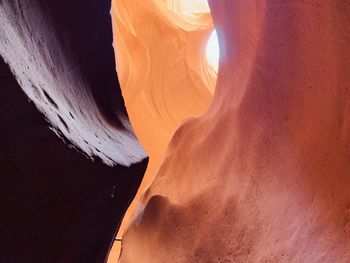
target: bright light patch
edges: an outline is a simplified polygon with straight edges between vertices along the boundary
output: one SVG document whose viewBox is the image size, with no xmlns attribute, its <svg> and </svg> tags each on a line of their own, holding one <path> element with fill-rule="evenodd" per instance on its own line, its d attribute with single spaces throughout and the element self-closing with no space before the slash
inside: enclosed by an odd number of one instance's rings
<svg viewBox="0 0 350 263">
<path fill-rule="evenodd" d="M 179 1 L 174 1 L 174 3 L 177 3 L 179 8 L 180 11 L 181 9 L 184 13 L 191 14 L 195 14 L 210 13 L 210 9 L 207 0 L 190 0 L 192 1 L 186 0 L 177 0 Z"/>
<path fill-rule="evenodd" d="M 218 71 L 219 59 L 220 55 L 220 51 L 218 38 L 216 30 L 214 30 L 211 35 L 208 42 L 206 49 L 206 57 L 209 64 L 217 74 Z"/>
</svg>

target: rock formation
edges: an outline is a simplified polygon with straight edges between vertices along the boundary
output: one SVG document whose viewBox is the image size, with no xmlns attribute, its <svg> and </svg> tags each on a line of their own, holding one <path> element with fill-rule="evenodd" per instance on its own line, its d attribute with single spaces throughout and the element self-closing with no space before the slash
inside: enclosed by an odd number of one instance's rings
<svg viewBox="0 0 350 263">
<path fill-rule="evenodd" d="M 110 15 L 111 1 L 91 0 L 29 0 L 0 0 L 0 53 L 11 69 L 0 58 L 0 262 L 7 263 L 105 262 L 110 248 L 125 212 L 141 182 L 147 163 L 147 159 L 130 126 L 115 71 L 115 62 L 112 44 L 112 27 Z M 54 132 L 58 133 L 61 138 L 57 137 Z"/>
<path fill-rule="evenodd" d="M 350 256 L 350 86 L 350 3 L 345 0 L 307 1 L 295 0 L 291 1 L 257 0 L 236 1 L 228 0 L 216 1 L 210 0 L 210 6 L 216 29 L 219 33 L 221 54 L 216 90 L 209 110 L 199 117 L 188 120 L 176 130 L 155 179 L 142 197 L 136 218 L 128 228 L 123 238 L 120 262 L 349 262 Z M 126 31 L 118 31 L 123 37 L 132 38 L 138 44 L 125 46 L 136 56 L 131 61 L 145 60 L 143 39 L 148 39 L 155 17 L 154 12 L 138 12 L 142 6 L 158 1 L 144 1 L 148 4 L 125 1 L 131 5 L 124 4 L 119 10 L 122 14 L 132 13 L 131 18 L 123 20 Z M 136 67 L 136 75 L 140 74 L 140 80 L 132 76 L 128 78 L 142 89 L 153 69 Z M 158 83 L 171 84 L 169 70 L 152 74 L 154 86 Z M 126 89 L 126 107 L 130 109 L 132 122 L 136 115 Z M 175 48 L 163 53 L 160 46 L 151 56 L 171 55 Z M 121 75 L 122 89 L 134 86 Z M 166 39 L 169 28 L 164 25 L 158 35 Z M 133 98 L 141 95 L 134 88 L 129 88 Z M 130 53 L 121 48 L 117 57 Z M 140 25 L 145 29 L 144 34 L 137 34 Z M 187 89 L 188 82 L 182 81 L 182 87 Z M 125 74 L 134 74 L 130 68 Z M 177 107 L 181 108 L 183 104 L 177 102 Z M 136 134 L 139 128 L 135 123 Z"/>
<path fill-rule="evenodd" d="M 91 158 L 97 157 L 109 165 L 118 164 L 129 166 L 142 160 L 146 155 L 137 140 L 130 125 L 119 90 L 117 77 L 115 71 L 114 53 L 112 45 L 112 27 L 109 13 L 111 4 L 108 0 L 98 2 L 94 0 L 82 1 L 57 0 L 48 2 L 44 0 L 3 0 L 0 4 L 0 55 L 10 67 L 23 90 L 29 98 L 51 123 L 52 127 L 61 137 L 65 138 Z"/>
<path fill-rule="evenodd" d="M 213 25 L 207 0 L 183 1 L 145 1 L 131 0 L 129 1 L 113 1 L 112 12 L 114 31 L 114 43 L 118 76 L 120 81 L 123 97 L 125 101 L 130 119 L 137 136 L 150 157 L 150 162 L 143 181 L 135 200 L 124 220 L 120 232 L 122 234 L 141 195 L 151 182 L 163 158 L 169 142 L 176 129 L 186 118 L 200 115 L 207 109 L 212 98 L 216 81 L 216 74 L 208 64 L 205 54 L 206 43 L 213 30 Z"/>
<path fill-rule="evenodd" d="M 110 21 L 110 0 L 0 0 L 0 55 L 8 65 L 18 82 L 1 60 L 0 67 L 0 210 L 0 262 L 104 262 L 126 210 L 139 187 L 135 202 L 130 207 L 120 231 L 123 235 L 121 256 L 117 247 L 112 252 L 108 262 L 134 263 L 185 262 L 349 262 L 350 256 L 350 66 L 350 4 L 345 0 L 241 0 L 209 0 L 209 7 L 205 0 L 136 0 L 114 1 Z M 217 76 L 205 58 L 205 45 L 213 29 L 213 20 L 220 39 L 221 57 Z M 143 183 L 139 186 L 148 161 L 143 146 L 151 157 Z M 115 66 L 122 86 L 120 92 Z M 59 140 L 52 131 L 56 132 L 66 144 Z"/>
</svg>

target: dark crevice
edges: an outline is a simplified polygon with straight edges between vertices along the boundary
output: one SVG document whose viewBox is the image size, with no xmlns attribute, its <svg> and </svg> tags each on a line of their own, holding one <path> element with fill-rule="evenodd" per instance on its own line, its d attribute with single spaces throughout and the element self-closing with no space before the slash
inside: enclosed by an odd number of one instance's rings
<svg viewBox="0 0 350 263">
<path fill-rule="evenodd" d="M 58 109 L 59 108 L 57 104 L 45 90 L 42 90 L 45 97 L 48 101 L 50 104 L 54 106 L 54 108 Z"/>
<path fill-rule="evenodd" d="M 63 118 L 58 114 L 58 117 L 61 123 L 64 125 L 65 129 L 69 132 L 70 130 L 67 124 Z"/>
</svg>

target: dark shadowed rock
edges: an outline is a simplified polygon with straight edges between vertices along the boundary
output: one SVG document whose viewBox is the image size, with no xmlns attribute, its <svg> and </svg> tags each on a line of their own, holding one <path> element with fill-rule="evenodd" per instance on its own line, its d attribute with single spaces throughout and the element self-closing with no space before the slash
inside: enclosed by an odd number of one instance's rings
<svg viewBox="0 0 350 263">
<path fill-rule="evenodd" d="M 82 154 L 70 148 L 50 130 L 44 118 L 28 100 L 5 65 L 1 60 L 0 67 L 0 184 L 0 262 L 14 263 L 25 262 L 103 262 L 126 209 L 133 197 L 140 183 L 147 164 L 147 159 L 128 168 L 123 166 L 109 167 L 98 161 L 93 162 Z"/>
<path fill-rule="evenodd" d="M 148 160 L 130 125 L 121 95 L 115 69 L 109 1 L 92 0 L 80 1 L 56 0 L 52 1 L 0 0 L 0 55 L 8 65 L 0 60 L 0 262 L 12 263 L 33 262 L 104 262 L 126 209 L 132 200 L 142 179 Z"/>
<path fill-rule="evenodd" d="M 112 41 L 113 39 L 110 12 L 111 5 L 110 1 L 88 0 L 84 1 L 78 0 L 71 1 L 63 0 L 46 1 L 42 0 L 5 0 L 0 3 L 0 55 L 10 67 L 21 87 L 29 98 L 44 115 L 60 136 L 65 138 L 92 158 L 96 156 L 108 165 L 119 164 L 128 166 L 142 160 L 146 155 L 135 136 L 127 115 L 117 79 Z"/>
</svg>

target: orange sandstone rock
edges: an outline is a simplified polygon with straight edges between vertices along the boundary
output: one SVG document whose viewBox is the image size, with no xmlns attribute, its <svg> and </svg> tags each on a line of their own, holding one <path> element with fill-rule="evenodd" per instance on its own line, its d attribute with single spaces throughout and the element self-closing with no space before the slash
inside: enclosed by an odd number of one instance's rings
<svg viewBox="0 0 350 263">
<path fill-rule="evenodd" d="M 202 116 L 187 121 L 176 131 L 155 179 L 142 198 L 136 220 L 132 222 L 123 238 L 120 262 L 350 262 L 350 79 L 350 6 L 347 0 L 301 1 L 248 0 L 244 1 L 223 0 L 219 1 L 210 0 L 210 5 L 216 28 L 220 32 L 221 58 L 215 95 L 209 110 Z M 168 117 L 163 127 L 171 128 L 171 116 L 180 116 L 165 110 L 172 108 L 165 102 L 156 108 L 154 102 L 172 100 L 173 108 L 183 108 L 182 100 L 176 98 L 184 90 L 199 85 L 193 97 L 195 108 L 203 110 L 209 101 L 198 93 L 206 82 L 195 82 L 182 72 L 187 65 L 180 53 L 173 54 L 170 46 L 162 46 L 162 39 L 166 42 L 171 25 L 163 23 L 159 13 L 155 14 L 149 1 L 128 1 L 130 7 L 118 1 L 118 18 L 124 23 L 117 32 L 134 40 L 117 45 L 118 59 L 122 56 L 129 57 L 118 61 L 118 70 L 126 61 L 136 64 L 121 73 L 121 83 L 125 88 L 134 87 L 124 91 L 126 103 L 137 134 L 148 151 L 155 142 L 142 136 L 141 124 L 151 123 L 148 131 L 160 132 L 154 123 L 161 123 L 160 118 L 140 114 L 152 113 Z M 163 70 L 176 58 L 180 61 L 178 70 Z M 152 37 L 157 39 L 154 52 L 150 53 L 147 45 Z M 158 61 L 147 67 L 138 67 L 138 61 Z M 169 92 L 164 90 L 172 86 L 178 80 L 182 88 Z M 180 45 L 173 38 L 172 47 Z M 122 14 L 132 14 L 121 20 Z M 182 48 L 188 47 L 185 40 Z"/>
<path fill-rule="evenodd" d="M 157 169 L 162 160 L 169 141 L 175 130 L 186 117 L 200 115 L 206 110 L 211 100 L 216 81 L 216 74 L 209 65 L 205 57 L 205 46 L 213 29 L 213 25 L 207 1 L 162 1 L 158 0 L 148 1 L 129 0 L 127 1 L 113 1 L 112 13 L 115 39 L 114 43 L 116 55 L 117 71 L 129 117 L 138 138 L 146 150 L 150 157 L 148 169 L 134 203 L 129 209 L 120 230 L 120 235 L 128 223 L 135 208 L 134 204 L 139 201 L 140 196 L 153 179 Z M 112 257 L 116 258 L 118 254 L 117 246 L 112 252 Z"/>
</svg>

